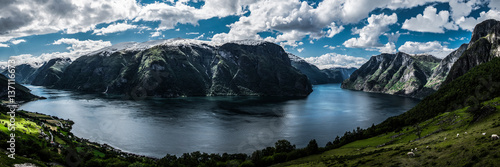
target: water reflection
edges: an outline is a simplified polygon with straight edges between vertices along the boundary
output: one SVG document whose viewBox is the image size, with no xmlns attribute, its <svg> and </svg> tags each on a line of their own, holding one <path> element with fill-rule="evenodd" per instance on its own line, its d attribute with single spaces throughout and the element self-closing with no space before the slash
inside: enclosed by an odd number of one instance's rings
<svg viewBox="0 0 500 167">
<path fill-rule="evenodd" d="M 98 94 L 85 94 L 33 86 L 28 86 L 34 94 L 48 97 L 48 99 L 25 103 L 20 109 L 48 114 L 76 121 L 72 132 L 78 136 L 102 143 L 106 143 L 125 151 L 157 157 L 162 157 L 168 153 L 179 155 L 186 152 L 200 151 L 211 153 L 235 153 L 239 152 L 250 153 L 255 150 L 270 146 L 280 139 L 286 139 L 300 147 L 305 147 L 310 139 L 316 139 L 323 146 L 337 135 L 341 135 L 347 130 L 351 130 L 359 126 L 365 128 L 382 121 L 388 117 L 400 114 L 414 106 L 418 101 L 413 99 L 386 95 L 344 90 L 340 89 L 340 84 L 314 86 L 314 91 L 308 98 L 300 99 L 287 99 L 272 97 L 196 97 L 165 99 L 152 99 L 140 101 L 123 100 L 118 96 L 114 96 Z"/>
</svg>

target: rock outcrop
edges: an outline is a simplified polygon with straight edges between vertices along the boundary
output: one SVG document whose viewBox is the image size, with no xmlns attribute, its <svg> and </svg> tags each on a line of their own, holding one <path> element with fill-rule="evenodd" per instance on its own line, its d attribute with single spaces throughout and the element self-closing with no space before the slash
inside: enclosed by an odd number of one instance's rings
<svg viewBox="0 0 500 167">
<path fill-rule="evenodd" d="M 500 57 L 500 47 L 498 47 L 500 43 L 500 21 L 490 19 L 482 22 L 476 25 L 472 34 L 471 40 L 468 45 L 467 49 L 457 61 L 453 65 L 444 83 L 445 84 L 449 83 L 454 80 L 468 72 L 471 69 L 483 63 L 491 61 L 495 57 Z"/>
<path fill-rule="evenodd" d="M 468 44 L 462 44 L 458 49 L 452 52 L 442 60 L 439 64 L 434 70 L 432 75 L 429 80 L 425 86 L 425 87 L 429 88 L 433 90 L 438 90 L 448 75 L 453 65 L 460 57 L 467 48 Z"/>
</svg>

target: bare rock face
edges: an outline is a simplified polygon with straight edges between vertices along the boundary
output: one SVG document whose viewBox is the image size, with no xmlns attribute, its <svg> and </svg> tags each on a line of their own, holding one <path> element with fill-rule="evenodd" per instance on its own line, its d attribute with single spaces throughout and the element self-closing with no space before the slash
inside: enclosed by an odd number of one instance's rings
<svg viewBox="0 0 500 167">
<path fill-rule="evenodd" d="M 432 74 L 432 69 L 436 67 L 441 60 L 431 55 L 410 55 L 399 51 L 397 54 L 383 54 L 374 56 L 366 63 L 353 73 L 349 79 L 345 80 L 342 84 L 342 88 L 346 89 L 359 90 L 369 92 L 374 92 L 416 97 L 420 97 L 421 92 L 426 88 L 423 88 Z"/>
<path fill-rule="evenodd" d="M 487 20 L 475 26 L 469 44 L 464 44 L 447 56 L 436 66 L 435 59 L 426 56 L 412 60 L 411 56 L 405 56 L 403 52 L 395 55 L 385 54 L 372 57 L 369 61 L 358 70 L 354 72 L 352 76 L 342 84 L 342 88 L 391 94 L 395 94 L 419 98 L 423 98 L 433 93 L 446 84 L 447 84 L 463 75 L 473 68 L 479 65 L 490 61 L 496 57 L 500 57 L 500 47 L 498 47 L 500 43 L 500 21 L 492 20 Z M 401 74 L 402 70 L 406 71 Z"/>
<path fill-rule="evenodd" d="M 475 26 L 472 36 L 467 49 L 459 59 L 453 65 L 444 83 L 445 84 L 449 83 L 454 80 L 468 72 L 471 69 L 483 63 L 491 61 L 495 57 L 500 57 L 500 48 L 498 47 L 500 42 L 500 21 L 490 19 L 482 22 Z"/>
<path fill-rule="evenodd" d="M 454 63 L 457 61 L 467 48 L 468 44 L 462 44 L 458 49 L 452 52 L 442 60 L 438 66 L 435 69 L 427 84 L 424 86 L 434 90 L 438 90 L 448 75 Z"/>
<path fill-rule="evenodd" d="M 293 68 L 286 52 L 278 45 L 269 42 L 253 41 L 236 42 L 219 45 L 212 45 L 193 41 L 185 43 L 173 40 L 152 46 L 140 45 L 142 49 L 121 48 L 116 46 L 111 50 L 105 49 L 77 59 L 64 69 L 63 73 L 59 80 L 53 83 L 53 88 L 76 90 L 88 92 L 102 92 L 135 96 L 175 97 L 182 96 L 210 96 L 231 95 L 280 96 L 308 96 L 312 91 L 312 86 L 305 75 Z"/>
</svg>

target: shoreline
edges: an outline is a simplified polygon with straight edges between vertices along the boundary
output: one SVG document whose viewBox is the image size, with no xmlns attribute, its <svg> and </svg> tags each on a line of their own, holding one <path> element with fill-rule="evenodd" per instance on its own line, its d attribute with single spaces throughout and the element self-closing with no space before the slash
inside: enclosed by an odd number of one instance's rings
<svg viewBox="0 0 500 167">
<path fill-rule="evenodd" d="M 93 141 L 89 141 L 91 140 L 81 137 L 79 137 L 75 135 L 71 132 L 74 121 L 73 121 L 69 119 L 63 119 L 56 116 L 54 116 L 42 113 L 34 112 L 24 110 L 20 110 L 18 111 L 32 113 L 39 115 L 42 115 L 50 117 L 54 120 L 61 121 L 68 121 L 72 122 L 72 124 L 68 126 L 67 126 L 72 137 L 69 138 L 74 138 L 74 140 L 81 142 L 85 142 L 93 145 L 98 146 L 101 148 L 103 148 L 109 151 L 111 151 L 121 155 L 124 155 L 136 157 L 146 158 L 158 160 L 161 158 L 149 157 L 151 156 L 142 155 L 134 153 L 124 151 L 118 148 L 114 147 L 109 144 L 105 143 L 100 143 Z"/>
<path fill-rule="evenodd" d="M 101 158 L 116 158 L 131 159 L 135 162 L 143 161 L 158 162 L 161 158 L 154 157 L 127 152 L 105 143 L 94 142 L 84 138 L 76 136 L 71 132 L 74 122 L 69 119 L 65 119 L 37 112 L 33 112 L 24 110 L 18 110 L 16 113 L 16 130 L 12 133 L 16 133 L 16 153 L 15 158 L 11 160 L 3 159 L 4 157 L 0 157 L 0 162 L 3 161 L 25 162 L 37 164 L 39 165 L 44 164 L 48 166 L 53 163 L 59 164 L 57 163 L 76 164 L 85 163 L 85 152 L 91 152 L 95 154 L 94 157 Z M 29 153 L 37 152 L 41 150 L 33 149 L 25 142 L 29 141 L 28 143 L 36 143 L 40 144 L 43 150 L 48 150 L 55 153 L 49 153 L 54 157 L 52 154 L 58 154 L 60 160 L 58 161 L 54 159 L 48 161 L 43 161 L 42 158 L 33 157 L 34 155 Z M 2 105 L 2 110 L 0 120 L 2 124 L 0 131 L 0 135 L 8 132 L 3 125 L 6 121 L 5 117 L 8 116 L 4 110 L 9 108 Z M 76 162 L 70 162 L 67 158 L 72 156 L 75 157 Z M 31 148 L 26 152 L 17 151 L 27 148 L 25 147 Z M 0 151 L 5 152 L 5 148 L 1 148 Z M 63 161 L 60 161 L 62 157 L 65 157 Z"/>
</svg>

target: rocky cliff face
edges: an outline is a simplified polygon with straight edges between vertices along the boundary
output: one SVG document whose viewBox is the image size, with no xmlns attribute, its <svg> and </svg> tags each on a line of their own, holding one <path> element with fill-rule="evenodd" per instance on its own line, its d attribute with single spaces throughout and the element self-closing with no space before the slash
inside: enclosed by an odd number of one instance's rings
<svg viewBox="0 0 500 167">
<path fill-rule="evenodd" d="M 413 97 L 422 98 L 436 91 L 443 85 L 447 84 L 463 75 L 473 68 L 479 65 L 490 61 L 496 57 L 500 57 L 500 47 L 498 47 L 500 43 L 500 21 L 492 20 L 487 20 L 475 26 L 469 44 L 463 44 L 458 49 L 451 53 L 446 57 L 434 68 L 435 61 L 431 59 L 427 58 L 414 66 L 408 66 L 412 63 L 403 63 L 403 66 L 411 67 L 417 71 L 407 73 L 415 75 L 405 75 L 404 80 L 400 80 L 394 84 L 395 79 L 401 76 L 393 71 L 398 71 L 393 67 L 402 67 L 392 63 L 399 58 L 394 58 L 390 55 L 383 55 L 375 56 L 358 70 L 354 72 L 352 76 L 343 83 L 342 87 L 349 89 L 359 90 L 392 94 L 400 94 Z M 427 81 L 422 88 L 422 84 L 426 79 Z M 390 78 L 392 82 L 385 82 Z M 431 72 L 431 76 L 427 77 L 429 73 L 427 72 Z M 393 75 L 393 77 L 386 77 Z M 410 80 L 407 79 L 409 76 Z"/>
<path fill-rule="evenodd" d="M 292 66 L 298 70 L 302 73 L 306 75 L 312 84 L 317 84 L 338 83 L 342 83 L 342 81 L 348 78 L 356 69 L 357 68 L 340 68 L 320 69 L 314 65 L 307 62 L 303 59 L 297 56 L 290 53 L 288 53 L 288 55 L 291 61 Z"/>
<path fill-rule="evenodd" d="M 43 86 L 51 86 L 55 83 L 60 80 L 64 70 L 67 67 L 71 64 L 71 59 L 67 58 L 58 58 L 50 60 L 49 61 L 45 63 L 32 74 L 35 74 L 29 77 L 28 80 L 29 82 L 30 80 L 32 85 Z"/>
<path fill-rule="evenodd" d="M 425 86 L 425 87 L 429 88 L 433 90 L 438 90 L 448 75 L 453 65 L 460 57 L 467 48 L 468 44 L 462 44 L 458 49 L 452 52 L 442 60 L 439 64 L 434 70 L 432 75 L 429 80 Z"/>
<path fill-rule="evenodd" d="M 415 97 L 419 97 L 424 88 L 425 85 L 432 74 L 432 69 L 436 67 L 441 60 L 430 55 L 411 55 L 400 52 L 396 54 L 383 54 L 373 57 L 366 63 L 353 73 L 349 79 L 345 80 L 342 84 L 342 88 L 365 91 L 410 96 Z"/>
<path fill-rule="evenodd" d="M 500 47 L 498 47 L 500 43 L 500 21 L 492 20 L 487 20 L 475 26 L 472 36 L 467 48 L 462 55 L 453 65 L 444 83 L 445 84 L 449 83 L 454 80 L 468 72 L 470 69 L 483 63 L 491 61 L 495 57 L 500 57 Z"/>
<path fill-rule="evenodd" d="M 312 92 L 312 87 L 306 76 L 293 68 L 286 52 L 279 46 L 273 43 L 254 41 L 242 41 L 224 44 L 219 46 L 202 43 L 198 41 L 177 39 L 173 40 L 161 41 L 157 45 L 136 49 L 111 47 L 77 59 L 66 68 L 58 81 L 53 84 L 54 88 L 77 90 L 89 92 L 101 92 L 139 96 L 175 97 L 183 96 L 244 95 L 275 96 L 306 96 Z"/>
</svg>

